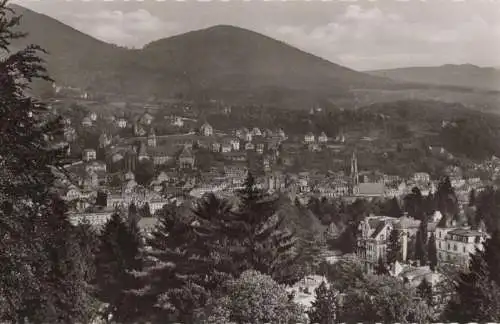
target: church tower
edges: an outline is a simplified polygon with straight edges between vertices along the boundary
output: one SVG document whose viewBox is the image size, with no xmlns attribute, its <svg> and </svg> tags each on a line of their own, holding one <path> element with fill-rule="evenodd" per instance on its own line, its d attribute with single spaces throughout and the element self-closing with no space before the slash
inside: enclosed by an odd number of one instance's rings
<svg viewBox="0 0 500 324">
<path fill-rule="evenodd" d="M 156 136 L 153 128 L 151 128 L 149 134 L 148 133 L 147 143 L 149 147 L 156 147 Z"/>
<path fill-rule="evenodd" d="M 354 151 L 351 160 L 351 170 L 350 174 L 353 188 L 358 186 L 359 184 L 359 178 L 358 165 L 357 160 L 356 151 Z"/>
</svg>

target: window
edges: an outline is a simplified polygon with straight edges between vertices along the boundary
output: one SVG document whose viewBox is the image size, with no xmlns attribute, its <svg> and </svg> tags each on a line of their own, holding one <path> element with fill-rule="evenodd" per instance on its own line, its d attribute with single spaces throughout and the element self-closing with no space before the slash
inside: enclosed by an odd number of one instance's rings
<svg viewBox="0 0 500 324">
<path fill-rule="evenodd" d="M 441 249 L 441 242 L 438 243 L 439 249 Z"/>
<path fill-rule="evenodd" d="M 457 246 L 458 245 L 454 244 L 454 251 L 457 251 Z"/>
<path fill-rule="evenodd" d="M 450 243 L 447 244 L 447 249 L 450 250 L 451 248 Z"/>
<path fill-rule="evenodd" d="M 464 245 L 463 249 L 463 253 L 466 253 L 466 247 Z"/>
</svg>

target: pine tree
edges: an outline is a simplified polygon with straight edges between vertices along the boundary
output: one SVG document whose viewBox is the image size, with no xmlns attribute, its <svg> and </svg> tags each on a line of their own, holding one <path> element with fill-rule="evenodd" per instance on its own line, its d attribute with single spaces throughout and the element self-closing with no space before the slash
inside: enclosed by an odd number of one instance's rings
<svg viewBox="0 0 500 324">
<path fill-rule="evenodd" d="M 128 211 L 128 216 L 127 220 L 129 224 L 136 223 L 140 220 L 141 216 L 138 211 L 136 206 L 135 203 L 132 202 L 129 206 Z"/>
<path fill-rule="evenodd" d="M 374 270 L 377 275 L 384 275 L 388 274 L 387 264 L 386 264 L 381 256 L 378 259 L 377 264 Z"/>
<path fill-rule="evenodd" d="M 397 228 L 393 228 L 390 233 L 389 235 L 387 249 L 387 263 L 392 265 L 394 262 L 398 261 L 402 261 L 402 249 L 400 237 L 400 234 Z"/>
<path fill-rule="evenodd" d="M 396 197 L 395 197 L 390 200 L 389 201 L 389 205 L 387 213 L 390 217 L 400 218 L 402 216 L 403 212 Z"/>
<path fill-rule="evenodd" d="M 146 217 L 146 218 L 154 216 L 151 213 L 150 206 L 148 202 L 146 202 L 141 209 L 141 217 Z"/>
<path fill-rule="evenodd" d="M 269 275 L 279 283 L 292 283 L 300 279 L 291 273 L 286 272 L 296 261 L 299 256 L 293 251 L 296 242 L 294 234 L 284 227 L 283 222 L 285 218 L 277 213 L 279 206 L 277 198 L 273 198 L 257 188 L 253 176 L 249 173 L 244 185 L 244 189 L 238 192 L 238 196 L 240 203 L 236 216 L 234 231 L 238 235 L 244 250 L 240 260 L 246 260 L 248 267 Z"/>
<path fill-rule="evenodd" d="M 420 263 L 422 266 L 426 265 L 428 260 L 427 249 L 427 216 L 424 216 L 420 223 L 419 228 L 416 235 L 415 251 L 415 255 L 416 259 L 420 261 Z"/>
<path fill-rule="evenodd" d="M 491 274 L 485 259 L 485 253 L 477 249 L 475 254 L 471 255 L 469 270 L 460 274 L 456 290 L 456 294 L 455 298 L 451 300 L 446 309 L 443 316 L 445 321 L 472 322 L 496 322 L 500 321 L 500 289 L 494 281 L 490 279 Z"/>
<path fill-rule="evenodd" d="M 468 206 L 475 206 L 476 204 L 476 193 L 475 189 L 472 189 L 469 194 L 469 199 Z"/>
<path fill-rule="evenodd" d="M 35 269 L 44 289 L 43 294 L 39 294 L 31 303 L 36 306 L 31 309 L 33 322 L 67 323 L 72 322 L 86 322 L 92 320 L 93 306 L 90 287 L 86 281 L 86 276 L 89 271 L 89 265 L 83 256 L 80 244 L 76 233 L 67 216 L 67 208 L 64 202 L 60 198 L 54 197 L 52 203 L 44 216 L 38 223 L 47 234 L 44 238 L 43 254 Z"/>
<path fill-rule="evenodd" d="M 496 231 L 491 236 L 484 244 L 484 257 L 487 263 L 488 267 L 490 271 L 490 277 L 500 288 L 500 232 Z"/>
<path fill-rule="evenodd" d="M 200 244 L 198 236 L 192 225 L 196 225 L 194 217 L 179 214 L 177 206 L 173 205 L 165 205 L 159 213 L 159 222 L 148 243 L 152 249 L 149 253 L 150 264 L 144 271 L 145 285 L 138 293 L 141 300 L 140 305 L 143 305 L 141 314 L 142 318 L 155 323 L 162 323 L 176 321 L 187 323 L 192 323 L 196 311 L 204 307 L 209 299 L 210 293 L 204 286 L 213 284 L 214 278 L 208 278 L 206 274 L 211 274 L 211 263 L 206 259 L 207 251 L 205 246 Z"/>
<path fill-rule="evenodd" d="M 73 238 L 67 223 L 67 216 L 54 214 L 59 208 L 53 209 L 56 176 L 62 173 L 62 162 L 65 155 L 65 147 L 56 146 L 54 140 L 63 133 L 60 118 L 51 118 L 46 105 L 28 95 L 32 81 L 50 80 L 44 68 L 44 63 L 38 55 L 43 53 L 40 47 L 32 45 L 13 53 L 9 49 L 12 42 L 24 38 L 24 34 L 15 31 L 19 26 L 20 17 L 15 16 L 7 6 L 7 1 L 1 0 L 0 5 L 0 98 L 0 220 L 0 282 L 2 301 L 0 311 L 0 321 L 22 323 L 26 321 L 37 322 L 58 322 L 82 315 L 88 309 L 80 302 L 86 292 L 82 279 L 75 263 L 79 252 L 77 246 L 73 245 Z M 62 243 L 57 249 L 47 242 Z M 40 298 L 40 291 L 48 298 Z M 56 273 L 61 274 L 61 280 L 57 279 Z M 79 310 L 74 309 L 79 306 L 83 307 Z"/>
<path fill-rule="evenodd" d="M 426 278 L 425 277 L 417 287 L 417 292 L 420 298 L 421 298 L 428 304 L 426 305 L 432 306 L 433 300 L 433 294 L 432 285 L 428 282 Z"/>
<path fill-rule="evenodd" d="M 427 248 L 427 252 L 428 258 L 430 265 L 430 270 L 435 271 L 438 264 L 437 248 L 435 235 L 436 234 L 432 233 L 429 240 Z"/>
<path fill-rule="evenodd" d="M 99 238 L 99 250 L 96 256 L 96 273 L 97 295 L 100 300 L 108 304 L 108 308 L 105 317 L 111 316 L 117 319 L 123 319 L 134 314 L 138 310 L 134 309 L 134 304 L 130 302 L 127 293 L 128 290 L 137 288 L 138 284 L 131 274 L 132 271 L 140 271 L 142 267 L 142 261 L 140 257 L 140 239 L 138 235 L 138 230 L 135 223 L 126 224 L 118 213 L 114 213 L 110 219 L 106 224 Z"/>
<path fill-rule="evenodd" d="M 311 323 L 323 324 L 327 324 L 334 323 L 336 319 L 337 307 L 337 295 L 334 290 L 330 287 L 328 287 L 326 283 L 322 282 L 315 290 L 315 294 L 316 298 L 312 303 L 308 313 L 309 318 Z"/>
</svg>

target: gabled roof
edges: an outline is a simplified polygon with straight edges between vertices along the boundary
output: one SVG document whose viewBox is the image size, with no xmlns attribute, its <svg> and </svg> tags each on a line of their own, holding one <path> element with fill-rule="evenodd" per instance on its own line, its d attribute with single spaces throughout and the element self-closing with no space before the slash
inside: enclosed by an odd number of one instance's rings
<svg viewBox="0 0 500 324">
<path fill-rule="evenodd" d="M 185 146 L 183 150 L 179 156 L 181 158 L 189 158 L 193 157 L 193 153 L 191 149 L 190 148 Z"/>
<path fill-rule="evenodd" d="M 388 224 L 387 223 L 383 221 L 379 221 L 379 222 L 376 227 L 374 231 L 371 236 L 372 238 L 376 238 L 383 230 Z"/>
<path fill-rule="evenodd" d="M 358 186 L 358 194 L 361 195 L 371 195 L 369 196 L 376 195 L 383 195 L 385 190 L 385 185 L 382 183 L 360 183 Z"/>
</svg>

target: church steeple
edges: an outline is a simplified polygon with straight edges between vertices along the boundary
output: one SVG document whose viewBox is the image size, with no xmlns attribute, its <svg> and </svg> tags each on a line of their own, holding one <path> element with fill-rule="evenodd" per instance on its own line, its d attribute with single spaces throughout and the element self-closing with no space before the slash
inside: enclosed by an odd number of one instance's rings
<svg viewBox="0 0 500 324">
<path fill-rule="evenodd" d="M 356 151 L 353 151 L 352 157 L 351 160 L 351 170 L 350 174 L 352 183 L 352 186 L 355 187 L 359 185 L 359 176 L 357 158 Z"/>
<path fill-rule="evenodd" d="M 149 131 L 147 140 L 148 146 L 152 147 L 156 147 L 156 137 L 155 132 L 153 127 L 151 127 Z"/>
</svg>

